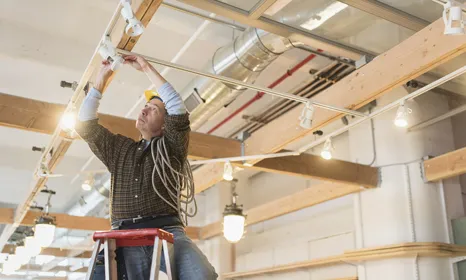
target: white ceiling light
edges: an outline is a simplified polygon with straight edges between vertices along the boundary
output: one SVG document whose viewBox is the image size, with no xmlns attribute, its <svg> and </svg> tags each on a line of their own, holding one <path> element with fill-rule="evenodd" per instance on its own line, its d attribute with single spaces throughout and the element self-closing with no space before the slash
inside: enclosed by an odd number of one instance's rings
<svg viewBox="0 0 466 280">
<path fill-rule="evenodd" d="M 137 36 L 141 35 L 144 31 L 144 27 L 142 23 L 135 17 L 131 7 L 131 0 L 121 0 L 121 3 L 123 7 L 121 11 L 121 14 L 126 21 L 127 23 L 125 30 L 126 34 L 129 36 Z"/>
<path fill-rule="evenodd" d="M 36 241 L 39 247 L 49 247 L 53 241 L 55 236 L 56 223 L 55 222 L 55 217 L 49 216 L 49 210 L 51 206 L 51 197 L 56 194 L 56 192 L 47 188 L 40 191 L 44 193 L 48 194 L 48 198 L 47 203 L 45 207 L 45 212 L 35 220 L 34 235 Z"/>
<path fill-rule="evenodd" d="M 225 239 L 231 243 L 236 243 L 243 237 L 245 225 L 245 220 L 246 216 L 242 213 L 242 205 L 237 205 L 236 203 L 238 195 L 235 190 L 236 188 L 235 179 L 232 183 L 232 202 L 230 205 L 226 205 L 223 215 L 224 216 L 223 221 L 223 232 Z"/>
<path fill-rule="evenodd" d="M 69 112 L 65 112 L 62 117 L 60 122 L 60 126 L 62 130 L 67 132 L 74 131 L 76 123 L 76 115 L 74 112 L 68 111 Z"/>
<path fill-rule="evenodd" d="M 324 159 L 328 160 L 332 159 L 332 152 L 334 149 L 333 145 L 331 141 L 331 138 L 327 138 L 324 144 L 324 146 L 321 152 L 321 157 Z"/>
<path fill-rule="evenodd" d="M 304 23 L 300 25 L 301 27 L 311 31 L 317 28 L 334 16 L 348 7 L 349 6 L 345 4 L 340 2 L 334 2 L 328 6 L 323 10 L 317 14 L 313 15 L 309 20 Z"/>
<path fill-rule="evenodd" d="M 111 41 L 109 36 L 106 36 L 101 42 L 99 49 L 99 53 L 103 59 L 109 61 L 111 64 L 111 70 L 114 71 L 118 70 L 119 67 L 123 64 L 124 60 L 121 56 L 121 55 L 117 54 L 116 50 Z"/>
<path fill-rule="evenodd" d="M 302 113 L 299 119 L 300 119 L 300 126 L 304 128 L 305 129 L 310 129 L 312 126 L 312 122 L 315 109 L 312 103 L 310 101 L 306 103 L 302 111 Z"/>
<path fill-rule="evenodd" d="M 445 26 L 444 35 L 465 35 L 464 22 L 463 17 L 462 4 L 455 1 L 448 0 L 444 5 L 444 10 L 442 15 Z"/>
<path fill-rule="evenodd" d="M 40 254 L 41 250 L 41 248 L 34 237 L 35 236 L 27 236 L 25 240 L 25 248 L 26 246 L 27 253 L 29 256 L 34 257 Z"/>
<path fill-rule="evenodd" d="M 21 264 L 22 265 L 29 263 L 31 257 L 30 256 L 24 244 L 25 243 L 22 243 L 18 245 L 15 250 L 15 254 L 19 260 L 19 261 Z"/>
<path fill-rule="evenodd" d="M 408 116 L 412 111 L 410 108 L 406 107 L 404 100 L 403 102 L 401 102 L 399 107 L 396 113 L 396 116 L 394 120 L 394 124 L 398 127 L 402 127 L 401 128 L 409 126 L 408 125 Z"/>
<path fill-rule="evenodd" d="M 228 162 L 225 162 L 224 167 L 223 179 L 227 181 L 232 181 L 233 179 L 233 167 L 230 161 L 226 161 Z"/>
<path fill-rule="evenodd" d="M 85 191 L 89 191 L 92 190 L 92 184 L 91 180 L 85 180 L 82 185 L 82 189 Z"/>
</svg>

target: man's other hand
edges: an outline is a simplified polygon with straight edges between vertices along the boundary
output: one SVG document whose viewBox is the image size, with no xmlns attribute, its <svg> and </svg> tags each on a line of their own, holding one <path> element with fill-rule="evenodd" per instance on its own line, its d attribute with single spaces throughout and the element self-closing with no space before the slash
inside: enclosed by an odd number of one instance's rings
<svg viewBox="0 0 466 280">
<path fill-rule="evenodd" d="M 135 55 L 124 55 L 123 57 L 125 61 L 123 63 L 131 66 L 137 70 L 140 71 L 145 71 L 150 70 L 151 66 L 143 57 Z"/>
</svg>

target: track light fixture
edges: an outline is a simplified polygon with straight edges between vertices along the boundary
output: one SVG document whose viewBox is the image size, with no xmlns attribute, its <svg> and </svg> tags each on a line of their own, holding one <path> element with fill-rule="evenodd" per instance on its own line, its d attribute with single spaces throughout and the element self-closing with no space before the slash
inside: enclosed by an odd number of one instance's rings
<svg viewBox="0 0 466 280">
<path fill-rule="evenodd" d="M 108 61 L 111 63 L 111 67 L 112 71 L 116 71 L 123 64 L 124 60 L 121 55 L 117 53 L 115 48 L 112 43 L 109 36 L 105 36 L 101 42 L 100 45 L 99 49 L 99 53 L 102 57 L 103 59 Z"/>
<path fill-rule="evenodd" d="M 444 10 L 442 15 L 445 26 L 444 35 L 464 35 L 465 33 L 463 15 L 462 7 L 463 9 L 463 4 L 457 2 L 452 0 L 448 0 L 444 5 Z"/>
<path fill-rule="evenodd" d="M 228 162 L 225 162 L 224 167 L 223 179 L 227 181 L 232 181 L 233 179 L 233 167 L 230 161 L 226 161 Z"/>
<path fill-rule="evenodd" d="M 396 113 L 396 116 L 394 120 L 394 124 L 398 127 L 402 127 L 401 128 L 408 126 L 408 115 L 413 111 L 405 105 L 405 101 L 402 101 Z"/>
<path fill-rule="evenodd" d="M 299 119 L 300 119 L 300 126 L 305 129 L 310 129 L 312 126 L 312 122 L 315 109 L 313 105 L 309 100 L 305 105 L 302 111 L 302 113 Z"/>
<path fill-rule="evenodd" d="M 231 184 L 232 194 L 232 203 L 226 206 L 223 215 L 223 233 L 225 238 L 231 243 L 237 243 L 243 237 L 246 217 L 242 211 L 242 205 L 238 205 L 236 204 L 238 196 L 236 192 L 236 184 L 237 180 L 232 180 Z"/>
<path fill-rule="evenodd" d="M 331 139 L 332 138 L 327 138 L 324 144 L 324 146 L 321 152 L 321 157 L 324 159 L 328 160 L 332 159 L 332 152 L 334 149 Z"/>
<path fill-rule="evenodd" d="M 121 12 L 121 14 L 127 23 L 125 30 L 125 31 L 127 35 L 132 37 L 141 35 L 144 31 L 144 27 L 142 23 L 136 18 L 131 7 L 131 0 L 121 0 L 122 7 Z"/>
</svg>

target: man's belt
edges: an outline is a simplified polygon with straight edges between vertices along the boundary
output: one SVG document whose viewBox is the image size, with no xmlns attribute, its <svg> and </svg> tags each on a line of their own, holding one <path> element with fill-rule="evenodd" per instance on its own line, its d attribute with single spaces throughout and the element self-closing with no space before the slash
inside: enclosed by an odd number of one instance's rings
<svg viewBox="0 0 466 280">
<path fill-rule="evenodd" d="M 182 226 L 182 223 L 180 219 L 177 215 L 157 215 L 153 216 L 139 216 L 135 218 L 112 220 L 112 230 L 125 229 L 151 228 L 161 228 L 169 226 Z"/>
</svg>

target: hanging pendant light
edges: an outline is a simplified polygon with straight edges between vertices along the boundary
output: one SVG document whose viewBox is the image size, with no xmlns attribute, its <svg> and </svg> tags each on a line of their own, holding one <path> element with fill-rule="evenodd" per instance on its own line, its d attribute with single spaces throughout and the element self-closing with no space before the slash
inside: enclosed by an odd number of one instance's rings
<svg viewBox="0 0 466 280">
<path fill-rule="evenodd" d="M 232 202 L 230 205 L 226 205 L 223 214 L 223 233 L 226 240 L 231 243 L 236 243 L 244 236 L 245 222 L 246 217 L 243 213 L 242 209 L 242 205 L 237 205 L 236 203 L 238 195 L 235 191 L 236 185 L 236 180 L 232 180 Z"/>
<path fill-rule="evenodd" d="M 54 218 L 49 216 L 40 216 L 36 221 L 35 227 L 34 228 L 35 234 L 35 238 L 37 242 L 37 244 L 41 247 L 49 247 L 52 243 L 54 239 L 55 235 L 55 231 L 56 227 Z"/>
</svg>

